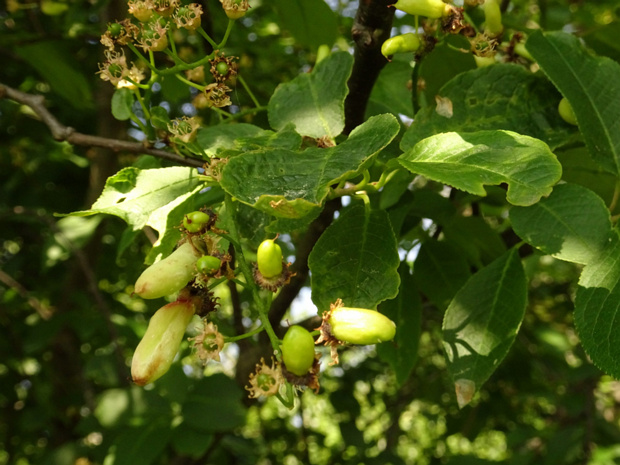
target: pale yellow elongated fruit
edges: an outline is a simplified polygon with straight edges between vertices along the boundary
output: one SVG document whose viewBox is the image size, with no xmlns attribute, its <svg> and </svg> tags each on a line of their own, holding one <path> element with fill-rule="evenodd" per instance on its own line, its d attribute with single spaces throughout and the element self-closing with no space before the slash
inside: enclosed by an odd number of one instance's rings
<svg viewBox="0 0 620 465">
<path fill-rule="evenodd" d="M 195 264 L 200 256 L 188 241 L 176 249 L 172 254 L 147 268 L 141 275 L 136 282 L 134 292 L 144 299 L 152 299 L 166 296 L 174 293 L 186 286 L 196 273 Z"/>
<path fill-rule="evenodd" d="M 381 52 L 387 59 L 387 57 L 396 53 L 416 52 L 420 46 L 420 39 L 415 33 L 407 33 L 401 35 L 395 36 L 388 39 L 382 44 Z"/>
<path fill-rule="evenodd" d="M 398 9 L 412 15 L 419 15 L 435 19 L 447 16 L 453 9 L 447 4 L 440 0 L 398 0 L 393 6 Z"/>
<path fill-rule="evenodd" d="M 485 17 L 485 27 L 484 31 L 488 36 L 495 37 L 501 34 L 503 30 L 502 20 L 502 16 L 499 2 L 496 0 L 486 0 L 483 6 Z"/>
<path fill-rule="evenodd" d="M 395 337 L 396 327 L 394 322 L 382 314 L 374 310 L 359 308 L 340 307 L 332 310 L 327 321 L 330 326 L 332 335 L 340 341 L 356 344 L 365 345 L 378 343 L 391 340 Z"/>
<path fill-rule="evenodd" d="M 195 312 L 195 305 L 192 300 L 180 300 L 168 304 L 161 308 L 152 316 L 145 334 L 136 349 L 132 360 L 131 373 L 133 381 L 138 385 L 142 386 L 152 382 L 164 375 L 170 367 L 178 350 L 187 326 Z"/>
</svg>

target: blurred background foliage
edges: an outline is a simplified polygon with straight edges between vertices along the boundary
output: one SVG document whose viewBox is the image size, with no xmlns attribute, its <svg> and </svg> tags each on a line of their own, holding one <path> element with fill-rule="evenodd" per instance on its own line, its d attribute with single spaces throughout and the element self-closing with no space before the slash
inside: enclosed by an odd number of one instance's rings
<svg viewBox="0 0 620 465">
<path fill-rule="evenodd" d="M 143 268 L 143 258 L 150 245 L 148 234 L 142 235 L 121 253 L 117 252 L 126 226 L 115 217 L 60 218 L 53 215 L 88 208 L 100 193 L 106 178 L 124 165 L 166 166 L 164 161 L 57 143 L 29 108 L 4 99 L 0 105 L 0 464 L 312 464 L 582 464 L 609 465 L 620 461 L 620 385 L 592 366 L 580 347 L 572 325 L 572 301 L 578 266 L 533 253 L 525 261 L 531 281 L 530 302 L 524 324 L 508 357 L 469 407 L 458 410 L 441 348 L 441 311 L 424 301 L 419 356 L 412 376 L 399 387 L 392 372 L 372 348 L 347 348 L 338 367 L 325 367 L 319 395 L 304 391 L 292 412 L 274 400 L 248 401 L 242 383 L 235 382 L 236 349 L 230 346 L 221 364 L 210 363 L 204 373 L 185 347 L 169 374 L 146 389 L 130 386 L 128 365 L 150 315 L 160 304 L 132 298 L 132 284 Z M 9 0 L 0 8 L 0 82 L 20 90 L 44 95 L 48 108 L 61 122 L 84 133 L 123 139 L 139 133 L 112 119 L 109 108 L 112 88 L 95 74 L 104 53 L 98 39 L 109 21 L 126 17 L 126 5 L 116 0 Z M 235 27 L 226 52 L 240 57 L 240 69 L 264 105 L 278 85 L 311 68 L 319 45 L 330 42 L 345 50 L 352 46 L 350 31 L 358 2 L 344 0 L 252 1 L 252 12 Z M 511 0 L 504 24 L 519 30 L 538 27 L 576 32 L 598 53 L 620 61 L 620 12 L 617 1 Z M 437 50 L 436 61 L 428 60 L 427 98 L 453 75 L 474 65 L 451 50 Z M 177 82 L 164 81 L 160 92 L 172 115 L 194 115 L 189 89 Z M 214 37 L 222 36 L 226 22 L 218 1 L 209 0 L 203 4 Z M 308 317 L 313 311 L 303 290 L 289 318 Z M 205 53 L 190 36 L 178 39 L 188 55 Z M 412 17 L 396 16 L 394 32 L 408 32 L 413 26 Z M 225 328 L 228 295 L 222 290 L 220 325 Z M 371 99 L 368 114 L 384 111 L 381 98 Z M 244 93 L 233 93 L 234 105 L 244 106 Z M 267 128 L 266 112 L 251 121 Z M 311 13 L 304 23 L 291 7 Z M 404 72 L 397 66 L 383 70 L 387 76 Z M 381 91 L 390 94 L 390 80 L 383 77 Z M 200 113 L 207 124 L 213 115 Z"/>
</svg>

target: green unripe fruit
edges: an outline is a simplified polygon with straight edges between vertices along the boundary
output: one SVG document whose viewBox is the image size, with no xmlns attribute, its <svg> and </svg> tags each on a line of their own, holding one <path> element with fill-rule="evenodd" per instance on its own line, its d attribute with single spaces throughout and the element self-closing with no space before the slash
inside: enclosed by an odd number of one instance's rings
<svg viewBox="0 0 620 465">
<path fill-rule="evenodd" d="M 494 37 L 498 36 L 502 33 L 503 29 L 501 11 L 500 6 L 497 0 L 486 0 L 483 6 L 485 17 L 485 27 L 484 32 L 489 36 Z"/>
<path fill-rule="evenodd" d="M 117 23 L 110 23 L 108 27 L 108 32 L 109 32 L 111 36 L 115 38 L 119 36 L 123 28 L 121 24 Z"/>
<path fill-rule="evenodd" d="M 363 345 L 374 344 L 391 340 L 395 337 L 396 326 L 394 322 L 377 311 L 367 309 L 357 308 L 340 307 L 332 310 L 327 320 L 331 330 L 331 334 L 340 341 Z"/>
<path fill-rule="evenodd" d="M 474 57 L 477 68 L 480 68 L 492 65 L 496 63 L 495 57 L 491 56 L 483 57 L 475 55 L 474 56 Z"/>
<path fill-rule="evenodd" d="M 420 46 L 420 39 L 415 33 L 407 33 L 387 39 L 382 45 L 381 52 L 385 57 L 398 53 L 412 52 L 417 50 Z"/>
<path fill-rule="evenodd" d="M 441 0 L 398 0 L 393 6 L 398 9 L 412 15 L 419 15 L 434 19 L 440 18 L 448 15 L 452 8 Z"/>
<path fill-rule="evenodd" d="M 198 258 L 198 255 L 191 243 L 187 242 L 176 249 L 172 254 L 147 268 L 141 275 L 136 282 L 134 292 L 144 299 L 152 299 L 166 296 L 174 293 L 185 287 L 195 274 L 195 265 Z"/>
<path fill-rule="evenodd" d="M 210 255 L 206 255 L 199 258 L 196 263 L 196 267 L 199 272 L 204 275 L 211 276 L 215 274 L 219 270 L 221 266 L 221 261 L 216 257 Z"/>
<path fill-rule="evenodd" d="M 295 324 L 289 328 L 285 336 L 281 347 L 283 360 L 287 370 L 295 375 L 300 376 L 306 375 L 314 363 L 315 356 L 314 345 L 314 340 L 311 334 L 304 328 Z"/>
<path fill-rule="evenodd" d="M 150 321 L 146 332 L 136 349 L 132 360 L 131 371 L 132 378 L 135 383 L 141 386 L 154 381 L 166 373 L 170 367 L 178 350 L 187 326 L 195 312 L 195 306 L 192 301 L 185 300 L 172 302 L 159 309 L 153 316 Z"/>
<path fill-rule="evenodd" d="M 222 61 L 221 61 L 216 64 L 216 71 L 221 75 L 226 75 L 229 71 L 229 67 L 227 63 Z"/>
<path fill-rule="evenodd" d="M 183 221 L 183 225 L 186 230 L 191 233 L 196 233 L 200 232 L 205 224 L 207 224 L 210 219 L 209 214 L 199 211 L 195 211 L 185 215 Z"/>
<path fill-rule="evenodd" d="M 266 278 L 273 278 L 280 275 L 283 269 L 282 261 L 283 259 L 281 248 L 275 241 L 268 239 L 261 243 L 257 251 L 257 262 L 260 273 Z"/>
<path fill-rule="evenodd" d="M 562 98 L 560 102 L 558 107 L 558 111 L 562 119 L 566 122 L 572 125 L 577 125 L 577 120 L 574 112 L 572 107 L 569 102 L 566 98 Z"/>
</svg>

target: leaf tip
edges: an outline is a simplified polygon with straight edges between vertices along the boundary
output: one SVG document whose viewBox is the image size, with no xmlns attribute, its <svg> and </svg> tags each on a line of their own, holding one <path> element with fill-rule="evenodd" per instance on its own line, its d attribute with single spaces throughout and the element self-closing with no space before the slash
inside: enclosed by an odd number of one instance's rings
<svg viewBox="0 0 620 465">
<path fill-rule="evenodd" d="M 470 403 L 476 391 L 476 384 L 472 380 L 464 379 L 458 379 L 455 383 L 455 389 L 458 405 L 460 409 L 461 409 Z"/>
</svg>

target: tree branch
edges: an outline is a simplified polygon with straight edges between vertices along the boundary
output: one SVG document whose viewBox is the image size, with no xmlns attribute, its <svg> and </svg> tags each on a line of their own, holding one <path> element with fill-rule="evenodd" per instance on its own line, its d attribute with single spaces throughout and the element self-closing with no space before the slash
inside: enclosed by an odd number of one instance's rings
<svg viewBox="0 0 620 465">
<path fill-rule="evenodd" d="M 352 37 L 355 42 L 354 63 L 351 77 L 348 82 L 349 92 L 345 101 L 345 127 L 344 132 L 348 134 L 357 126 L 363 122 L 368 100 L 373 87 L 380 72 L 387 62 L 386 58 L 380 53 L 381 45 L 390 35 L 395 9 L 387 7 L 395 2 L 391 0 L 360 0 L 352 31 Z"/>
<path fill-rule="evenodd" d="M 195 159 L 185 158 L 164 150 L 147 147 L 141 143 L 108 138 L 84 134 L 76 131 L 72 128 L 64 125 L 58 121 L 54 115 L 49 112 L 45 106 L 44 96 L 25 93 L 0 83 L 0 98 L 8 98 L 31 108 L 38 117 L 49 129 L 54 139 L 58 141 L 65 141 L 73 145 L 106 148 L 116 152 L 120 151 L 139 154 L 146 154 L 171 161 L 185 166 L 202 167 L 205 162 Z"/>
</svg>

